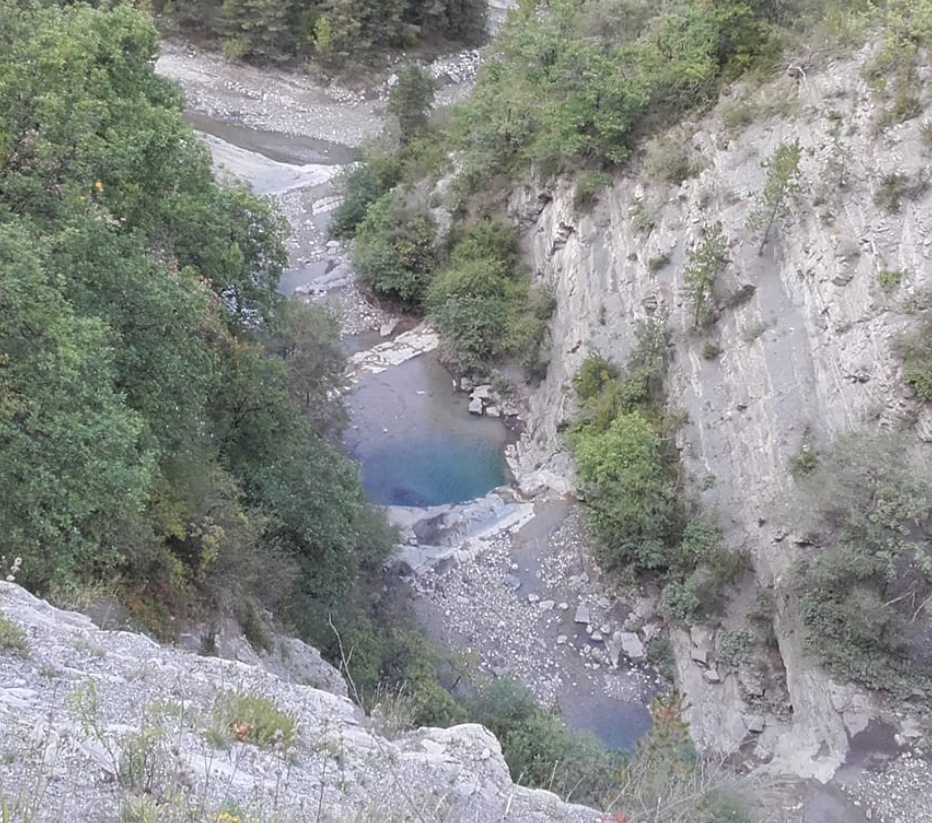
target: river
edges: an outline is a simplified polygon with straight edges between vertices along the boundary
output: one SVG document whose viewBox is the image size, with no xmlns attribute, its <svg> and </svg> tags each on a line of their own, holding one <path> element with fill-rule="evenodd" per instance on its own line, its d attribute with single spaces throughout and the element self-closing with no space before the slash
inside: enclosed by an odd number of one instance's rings
<svg viewBox="0 0 932 823">
<path fill-rule="evenodd" d="M 510 671 L 546 705 L 558 706 L 569 726 L 593 731 L 610 747 L 629 749 L 651 724 L 645 703 L 664 686 L 650 666 L 629 664 L 606 646 L 628 618 L 608 595 L 586 548 L 588 541 L 576 507 L 560 500 L 525 503 L 508 486 L 511 480 L 503 451 L 513 436 L 500 420 L 468 414 L 468 395 L 457 391 L 434 351 L 427 351 L 376 373 L 361 371 L 347 399 L 350 422 L 344 440 L 349 453 L 360 462 L 364 486 L 373 501 L 390 506 L 390 516 L 402 525 L 408 553 L 433 559 L 410 581 L 413 604 L 429 634 L 437 641 L 477 655 L 481 672 L 493 676 Z M 316 88 L 302 78 L 223 62 L 215 57 L 175 48 L 160 63 L 160 71 L 182 82 L 189 98 L 188 122 L 205 138 L 219 172 L 233 174 L 276 200 L 294 229 L 289 242 L 289 266 L 279 286 L 284 294 L 297 292 L 331 306 L 343 324 L 349 354 L 402 340 L 413 323 L 374 306 L 353 286 L 343 247 L 327 239 L 326 226 L 336 201 L 338 175 L 354 157 L 356 148 L 379 133 L 378 94 L 352 95 Z M 446 85 L 444 99 L 461 97 L 466 86 Z M 577 619 L 580 605 L 591 614 L 588 624 Z"/>
</svg>

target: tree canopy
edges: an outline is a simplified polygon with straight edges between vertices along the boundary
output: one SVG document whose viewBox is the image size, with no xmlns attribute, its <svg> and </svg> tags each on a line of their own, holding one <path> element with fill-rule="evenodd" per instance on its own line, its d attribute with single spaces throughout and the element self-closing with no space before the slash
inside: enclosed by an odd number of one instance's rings
<svg viewBox="0 0 932 823">
<path fill-rule="evenodd" d="M 250 594 L 304 609 L 308 598 L 334 603 L 388 545 L 385 531 L 373 526 L 355 467 L 331 441 L 342 420 L 331 393 L 342 384 L 343 364 L 335 323 L 324 311 L 283 301 L 276 289 L 286 257 L 283 241 L 287 225 L 271 204 L 237 184 L 215 181 L 206 149 L 181 119 L 183 94 L 153 71 L 158 39 L 150 18 L 126 5 L 101 10 L 84 5 L 50 7 L 0 0 L 0 555 L 23 558 L 19 580 L 37 589 L 101 578 L 133 592 L 132 603 L 156 616 L 201 599 Z"/>
</svg>

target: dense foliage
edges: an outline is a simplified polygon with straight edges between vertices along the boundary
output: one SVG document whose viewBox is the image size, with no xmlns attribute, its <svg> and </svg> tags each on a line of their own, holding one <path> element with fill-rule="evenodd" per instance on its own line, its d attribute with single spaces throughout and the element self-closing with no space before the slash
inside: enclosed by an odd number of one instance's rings
<svg viewBox="0 0 932 823">
<path fill-rule="evenodd" d="M 412 46 L 423 41 L 448 41 L 473 46 L 482 42 L 486 33 L 487 7 L 484 0 L 437 0 L 428 3 L 414 0 L 250 0 L 157 0 L 153 7 L 166 24 L 187 33 L 220 41 L 227 55 L 263 61 L 283 61 L 300 57 L 315 57 L 332 64 L 363 61 L 382 51 Z"/>
<path fill-rule="evenodd" d="M 345 199 L 332 218 L 328 231 L 335 237 L 354 238 L 353 262 L 360 281 L 378 296 L 415 311 L 426 310 L 442 335 L 446 357 L 455 367 L 467 372 L 484 372 L 495 360 L 509 356 L 520 360 L 529 378 L 543 377 L 547 364 L 546 331 L 554 300 L 547 290 L 531 287 L 529 274 L 519 263 L 515 228 L 501 219 L 487 217 L 455 224 L 444 236 L 422 194 L 424 178 L 432 176 L 448 161 L 442 148 L 437 152 L 437 140 L 425 123 L 412 116 L 402 128 L 403 143 L 393 155 L 370 151 L 344 178 Z"/>
<path fill-rule="evenodd" d="M 685 499 L 679 478 L 677 455 L 668 442 L 672 423 L 665 411 L 664 377 L 668 359 L 667 336 L 664 317 L 651 317 L 638 324 L 635 343 L 624 369 L 596 354 L 586 359 L 572 381 L 583 414 L 571 427 L 569 438 L 578 469 L 589 522 L 597 542 L 597 550 L 608 569 L 658 576 L 663 585 L 661 610 L 672 623 L 698 623 L 722 612 L 726 588 L 747 569 L 747 555 L 724 547 L 717 527 L 695 516 Z"/>
<path fill-rule="evenodd" d="M 386 111 L 396 119 L 399 128 L 401 141 L 405 144 L 427 129 L 429 115 L 435 98 L 435 79 L 428 68 L 415 64 L 409 64 L 398 72 L 395 83 L 390 89 Z"/>
<path fill-rule="evenodd" d="M 793 588 L 800 601 L 809 647 L 834 670 L 869 686 L 906 694 L 914 687 L 932 685 L 932 650 L 928 641 L 932 617 L 932 556 L 929 515 L 932 505 L 932 487 L 922 468 L 907 457 L 906 444 L 900 437 L 888 435 L 854 435 L 841 438 L 820 454 L 817 467 L 799 480 L 802 489 L 792 515 L 806 527 L 812 547 L 797 567 Z"/>
<path fill-rule="evenodd" d="M 356 228 L 353 263 L 360 281 L 381 296 L 398 301 L 409 309 L 419 306 L 425 291 L 440 262 L 440 251 L 438 247 L 434 220 L 426 209 L 408 204 L 402 191 L 392 190 L 367 207 L 365 217 Z"/>
<path fill-rule="evenodd" d="M 651 127 L 682 115 L 682 111 L 712 98 L 719 76 L 738 73 L 766 44 L 768 4 L 739 0 L 683 0 L 662 4 L 630 0 L 550 0 L 544 4 L 522 3 L 521 11 L 511 15 L 496 40 L 494 57 L 484 64 L 472 97 L 459 109 L 456 132 L 461 146 L 465 149 L 465 173 L 481 179 L 491 171 L 514 171 L 535 162 L 555 171 L 567 162 L 621 163 L 629 157 L 637 139 Z M 546 13 L 535 13 L 537 5 L 546 5 Z"/>
<path fill-rule="evenodd" d="M 303 614 L 311 604 L 341 603 L 360 572 L 379 567 L 389 536 L 363 499 L 356 469 L 328 437 L 340 426 L 340 409 L 327 399 L 342 382 L 343 366 L 333 320 L 315 307 L 283 303 L 275 288 L 285 260 L 282 220 L 270 205 L 239 186 L 214 181 L 207 152 L 181 120 L 182 93 L 154 74 L 157 34 L 148 18 L 125 5 L 101 11 L 85 6 L 40 8 L 6 0 L 0 3 L 0 555 L 23 557 L 18 580 L 40 590 L 100 580 L 119 587 L 134 610 L 152 629 L 168 631 L 167 611 L 223 600 L 257 600 Z"/>
<path fill-rule="evenodd" d="M 546 788 L 578 802 L 600 804 L 616 785 L 625 760 L 622 753 L 608 750 L 590 733 L 568 730 L 556 714 L 541 709 L 532 694 L 508 676 L 496 680 L 476 695 L 470 702 L 470 719 L 489 728 L 502 743 L 502 750 L 514 780 L 520 784 L 537 788 Z"/>
<path fill-rule="evenodd" d="M 479 372 L 485 363 L 504 356 L 515 355 L 520 357 L 530 377 L 540 377 L 547 364 L 542 350 L 547 323 L 552 310 L 551 297 L 545 292 L 530 292 L 528 273 L 518 264 L 517 235 L 512 226 L 504 222 L 486 218 L 465 229 L 454 245 L 447 263 L 430 284 L 425 299 L 425 304 L 445 341 L 451 358 L 460 369 Z"/>
</svg>

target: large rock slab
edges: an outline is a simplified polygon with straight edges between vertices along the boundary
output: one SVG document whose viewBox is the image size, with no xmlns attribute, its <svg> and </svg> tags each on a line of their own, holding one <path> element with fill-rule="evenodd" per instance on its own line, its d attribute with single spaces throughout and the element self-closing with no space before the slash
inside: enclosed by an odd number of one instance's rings
<svg viewBox="0 0 932 823">
<path fill-rule="evenodd" d="M 274 814 L 277 819 L 306 819 L 302 810 L 321 809 L 325 819 L 417 819 L 431 819 L 442 787 L 445 819 L 542 823 L 593 823 L 595 810 L 561 802 L 557 795 L 513 785 L 496 739 L 478 724 L 442 729 L 418 729 L 390 741 L 345 697 L 283 679 L 259 667 L 164 647 L 139 634 L 100 630 L 85 617 L 56 609 L 12 583 L 0 582 L 0 613 L 27 635 L 29 656 L 0 651 L 0 723 L 4 730 L 3 793 L 15 803 L 21 795 L 40 805 L 38 818 L 100 823 L 123 819 L 126 809 L 158 797 L 205 809 L 204 818 L 214 819 L 233 802 L 246 816 Z M 267 700 L 297 722 L 292 745 L 262 749 L 249 744 L 249 727 L 231 736 L 228 751 L 216 750 L 206 737 L 218 696 L 234 691 Z M 125 773 L 124 747 L 147 739 L 150 782 L 137 792 L 113 776 Z M 41 795 L 31 794 L 38 776 L 53 763 Z"/>
</svg>

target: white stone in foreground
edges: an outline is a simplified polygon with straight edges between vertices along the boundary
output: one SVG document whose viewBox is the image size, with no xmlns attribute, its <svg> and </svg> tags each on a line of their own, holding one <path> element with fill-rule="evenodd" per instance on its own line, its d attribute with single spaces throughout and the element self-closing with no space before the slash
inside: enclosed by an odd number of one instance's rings
<svg viewBox="0 0 932 823">
<path fill-rule="evenodd" d="M 300 810 L 323 808 L 324 819 L 349 820 L 423 819 L 433 822 L 438 797 L 443 797 L 444 821 L 508 821 L 512 823 L 595 823 L 596 811 L 564 803 L 549 792 L 528 790 L 512 783 L 497 740 L 483 727 L 471 724 L 445 729 L 419 729 L 392 740 L 381 737 L 353 703 L 343 697 L 282 679 L 258 667 L 163 647 L 140 634 L 99 630 L 84 616 L 57 610 L 14 584 L 0 582 L 0 613 L 27 634 L 29 657 L 0 651 L 0 716 L 7 758 L 1 772 L 4 795 L 14 799 L 47 781 L 39 819 L 108 823 L 119 819 L 129 791 L 112 777 L 119 772 L 122 746 L 152 718 L 155 706 L 176 708 L 159 716 L 171 745 L 164 747 L 170 768 L 198 804 L 202 801 L 214 820 L 225 801 L 234 801 L 245 811 L 257 810 L 280 819 L 307 819 Z M 288 756 L 235 741 L 227 751 L 212 748 L 205 737 L 216 696 L 233 689 L 264 697 L 298 721 L 295 748 Z M 82 691 L 89 722 L 79 722 L 73 694 Z"/>
</svg>

